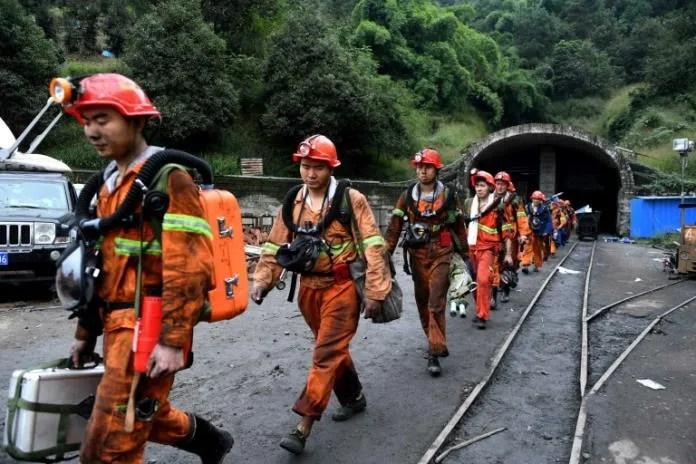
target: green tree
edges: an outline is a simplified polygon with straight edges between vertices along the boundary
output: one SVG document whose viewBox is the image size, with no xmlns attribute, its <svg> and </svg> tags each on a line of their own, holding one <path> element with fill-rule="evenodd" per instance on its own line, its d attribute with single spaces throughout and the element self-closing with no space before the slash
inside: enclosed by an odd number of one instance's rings
<svg viewBox="0 0 696 464">
<path fill-rule="evenodd" d="M 514 38 L 517 52 L 522 60 L 522 67 L 531 69 L 545 62 L 547 58 L 551 53 L 555 44 L 566 34 L 565 28 L 558 18 L 552 15 L 544 8 L 535 5 L 533 6 L 525 6 L 517 10 L 513 16 L 510 31 Z"/>
<path fill-rule="evenodd" d="M 490 38 L 473 30 L 459 20 L 453 13 L 426 0 L 360 0 L 353 11 L 354 30 L 351 42 L 359 47 L 368 47 L 379 64 L 379 71 L 404 84 L 416 94 L 419 106 L 428 109 L 456 113 L 473 104 L 487 112 L 492 123 L 498 123 L 502 115 L 502 104 L 499 95 L 495 92 L 496 75 L 506 64 L 496 43 Z"/>
<path fill-rule="evenodd" d="M 230 50 L 235 53 L 262 57 L 267 38 L 280 24 L 287 7 L 286 0 L 201 0 L 204 17 L 213 24 L 215 31 L 225 39 Z"/>
<path fill-rule="evenodd" d="M 17 0 L 0 0 L 0 95 L 2 95 L 2 117 L 15 134 L 19 134 L 48 99 L 48 85 L 52 77 L 57 76 L 59 53 L 53 42 L 46 38 L 43 31 L 22 7 Z"/>
<path fill-rule="evenodd" d="M 696 65 L 696 6 L 692 6 L 687 9 L 677 11 L 666 16 L 663 20 L 662 25 L 652 39 L 646 63 L 646 79 L 660 95 L 679 93 L 683 93 L 696 89 L 696 84 L 692 76 Z"/>
<path fill-rule="evenodd" d="M 233 122 L 238 106 L 238 93 L 230 77 L 230 62 L 224 40 L 217 36 L 204 20 L 198 3 L 185 0 L 170 0 L 159 4 L 155 12 L 145 15 L 134 25 L 130 38 L 126 44 L 123 59 L 131 69 L 135 78 L 149 94 L 163 116 L 162 133 L 166 141 L 179 144 L 185 147 L 200 148 L 193 144 L 216 138 Z"/>
<path fill-rule="evenodd" d="M 554 74 L 552 81 L 554 96 L 562 99 L 572 97 L 596 96 L 605 95 L 615 82 L 617 70 L 610 64 L 608 56 L 595 48 L 591 42 L 578 40 L 563 41 L 556 44 L 552 53 L 551 64 Z"/>
<path fill-rule="evenodd" d="M 261 120 L 264 131 L 278 147 L 277 156 L 284 161 L 301 139 L 314 133 L 321 133 L 331 138 L 337 145 L 347 172 L 365 176 L 373 174 L 375 164 L 380 156 L 413 148 L 401 118 L 403 110 L 399 104 L 408 98 L 403 94 L 397 94 L 398 88 L 387 77 L 378 77 L 374 62 L 365 53 L 344 46 L 339 42 L 337 29 L 332 27 L 323 13 L 317 9 L 299 7 L 288 16 L 281 30 L 271 38 L 269 53 L 264 70 L 266 109 Z"/>
</svg>

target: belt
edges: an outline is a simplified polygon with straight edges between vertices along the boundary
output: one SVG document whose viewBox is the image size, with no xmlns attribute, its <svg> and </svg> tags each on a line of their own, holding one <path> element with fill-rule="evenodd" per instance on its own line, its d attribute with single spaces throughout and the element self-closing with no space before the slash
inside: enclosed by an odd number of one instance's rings
<svg viewBox="0 0 696 464">
<path fill-rule="evenodd" d="M 135 301 L 125 302 L 117 302 L 119 301 L 113 302 L 103 301 L 102 306 L 105 312 L 110 312 L 116 310 L 127 309 L 135 307 Z"/>
</svg>

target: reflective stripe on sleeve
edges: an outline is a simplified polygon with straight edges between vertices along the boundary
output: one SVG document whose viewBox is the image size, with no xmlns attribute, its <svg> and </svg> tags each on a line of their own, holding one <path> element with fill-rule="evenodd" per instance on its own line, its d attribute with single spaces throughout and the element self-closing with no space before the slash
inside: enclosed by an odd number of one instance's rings
<svg viewBox="0 0 696 464">
<path fill-rule="evenodd" d="M 385 241 L 383 237 L 380 235 L 376 235 L 369 237 L 365 238 L 362 242 L 362 246 L 364 250 L 370 246 L 374 246 L 385 245 Z"/>
<path fill-rule="evenodd" d="M 261 246 L 262 253 L 267 253 L 272 255 L 276 255 L 277 252 L 280 248 L 280 246 L 276 244 L 269 241 L 267 241 Z"/>
</svg>

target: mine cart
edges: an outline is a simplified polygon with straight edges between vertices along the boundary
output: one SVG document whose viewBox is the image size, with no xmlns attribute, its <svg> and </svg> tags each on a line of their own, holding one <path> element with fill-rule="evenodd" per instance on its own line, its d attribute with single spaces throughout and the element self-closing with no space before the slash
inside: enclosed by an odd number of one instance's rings
<svg viewBox="0 0 696 464">
<path fill-rule="evenodd" d="M 577 221 L 577 231 L 578 239 L 582 239 L 584 237 L 591 237 L 596 240 L 598 235 L 600 212 L 598 211 L 592 211 L 594 212 L 576 213 Z"/>
</svg>

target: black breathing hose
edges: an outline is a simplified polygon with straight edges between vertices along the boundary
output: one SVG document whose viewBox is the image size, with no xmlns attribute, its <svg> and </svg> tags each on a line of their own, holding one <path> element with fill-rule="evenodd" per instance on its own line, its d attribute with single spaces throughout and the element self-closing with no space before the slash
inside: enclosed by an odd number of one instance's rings
<svg viewBox="0 0 696 464">
<path fill-rule="evenodd" d="M 213 184 L 213 170 L 207 162 L 188 153 L 172 149 L 166 149 L 152 155 L 145 163 L 137 175 L 123 202 L 111 216 L 99 219 L 97 223 L 93 225 L 102 233 L 120 223 L 124 218 L 133 213 L 141 202 L 144 194 L 162 167 L 167 164 L 176 163 L 196 170 L 200 173 L 203 187 L 210 188 Z M 103 175 L 101 172 L 92 176 L 85 185 L 79 196 L 76 208 L 76 215 L 79 225 L 89 218 L 89 208 L 93 197 L 97 194 L 103 183 Z"/>
</svg>

